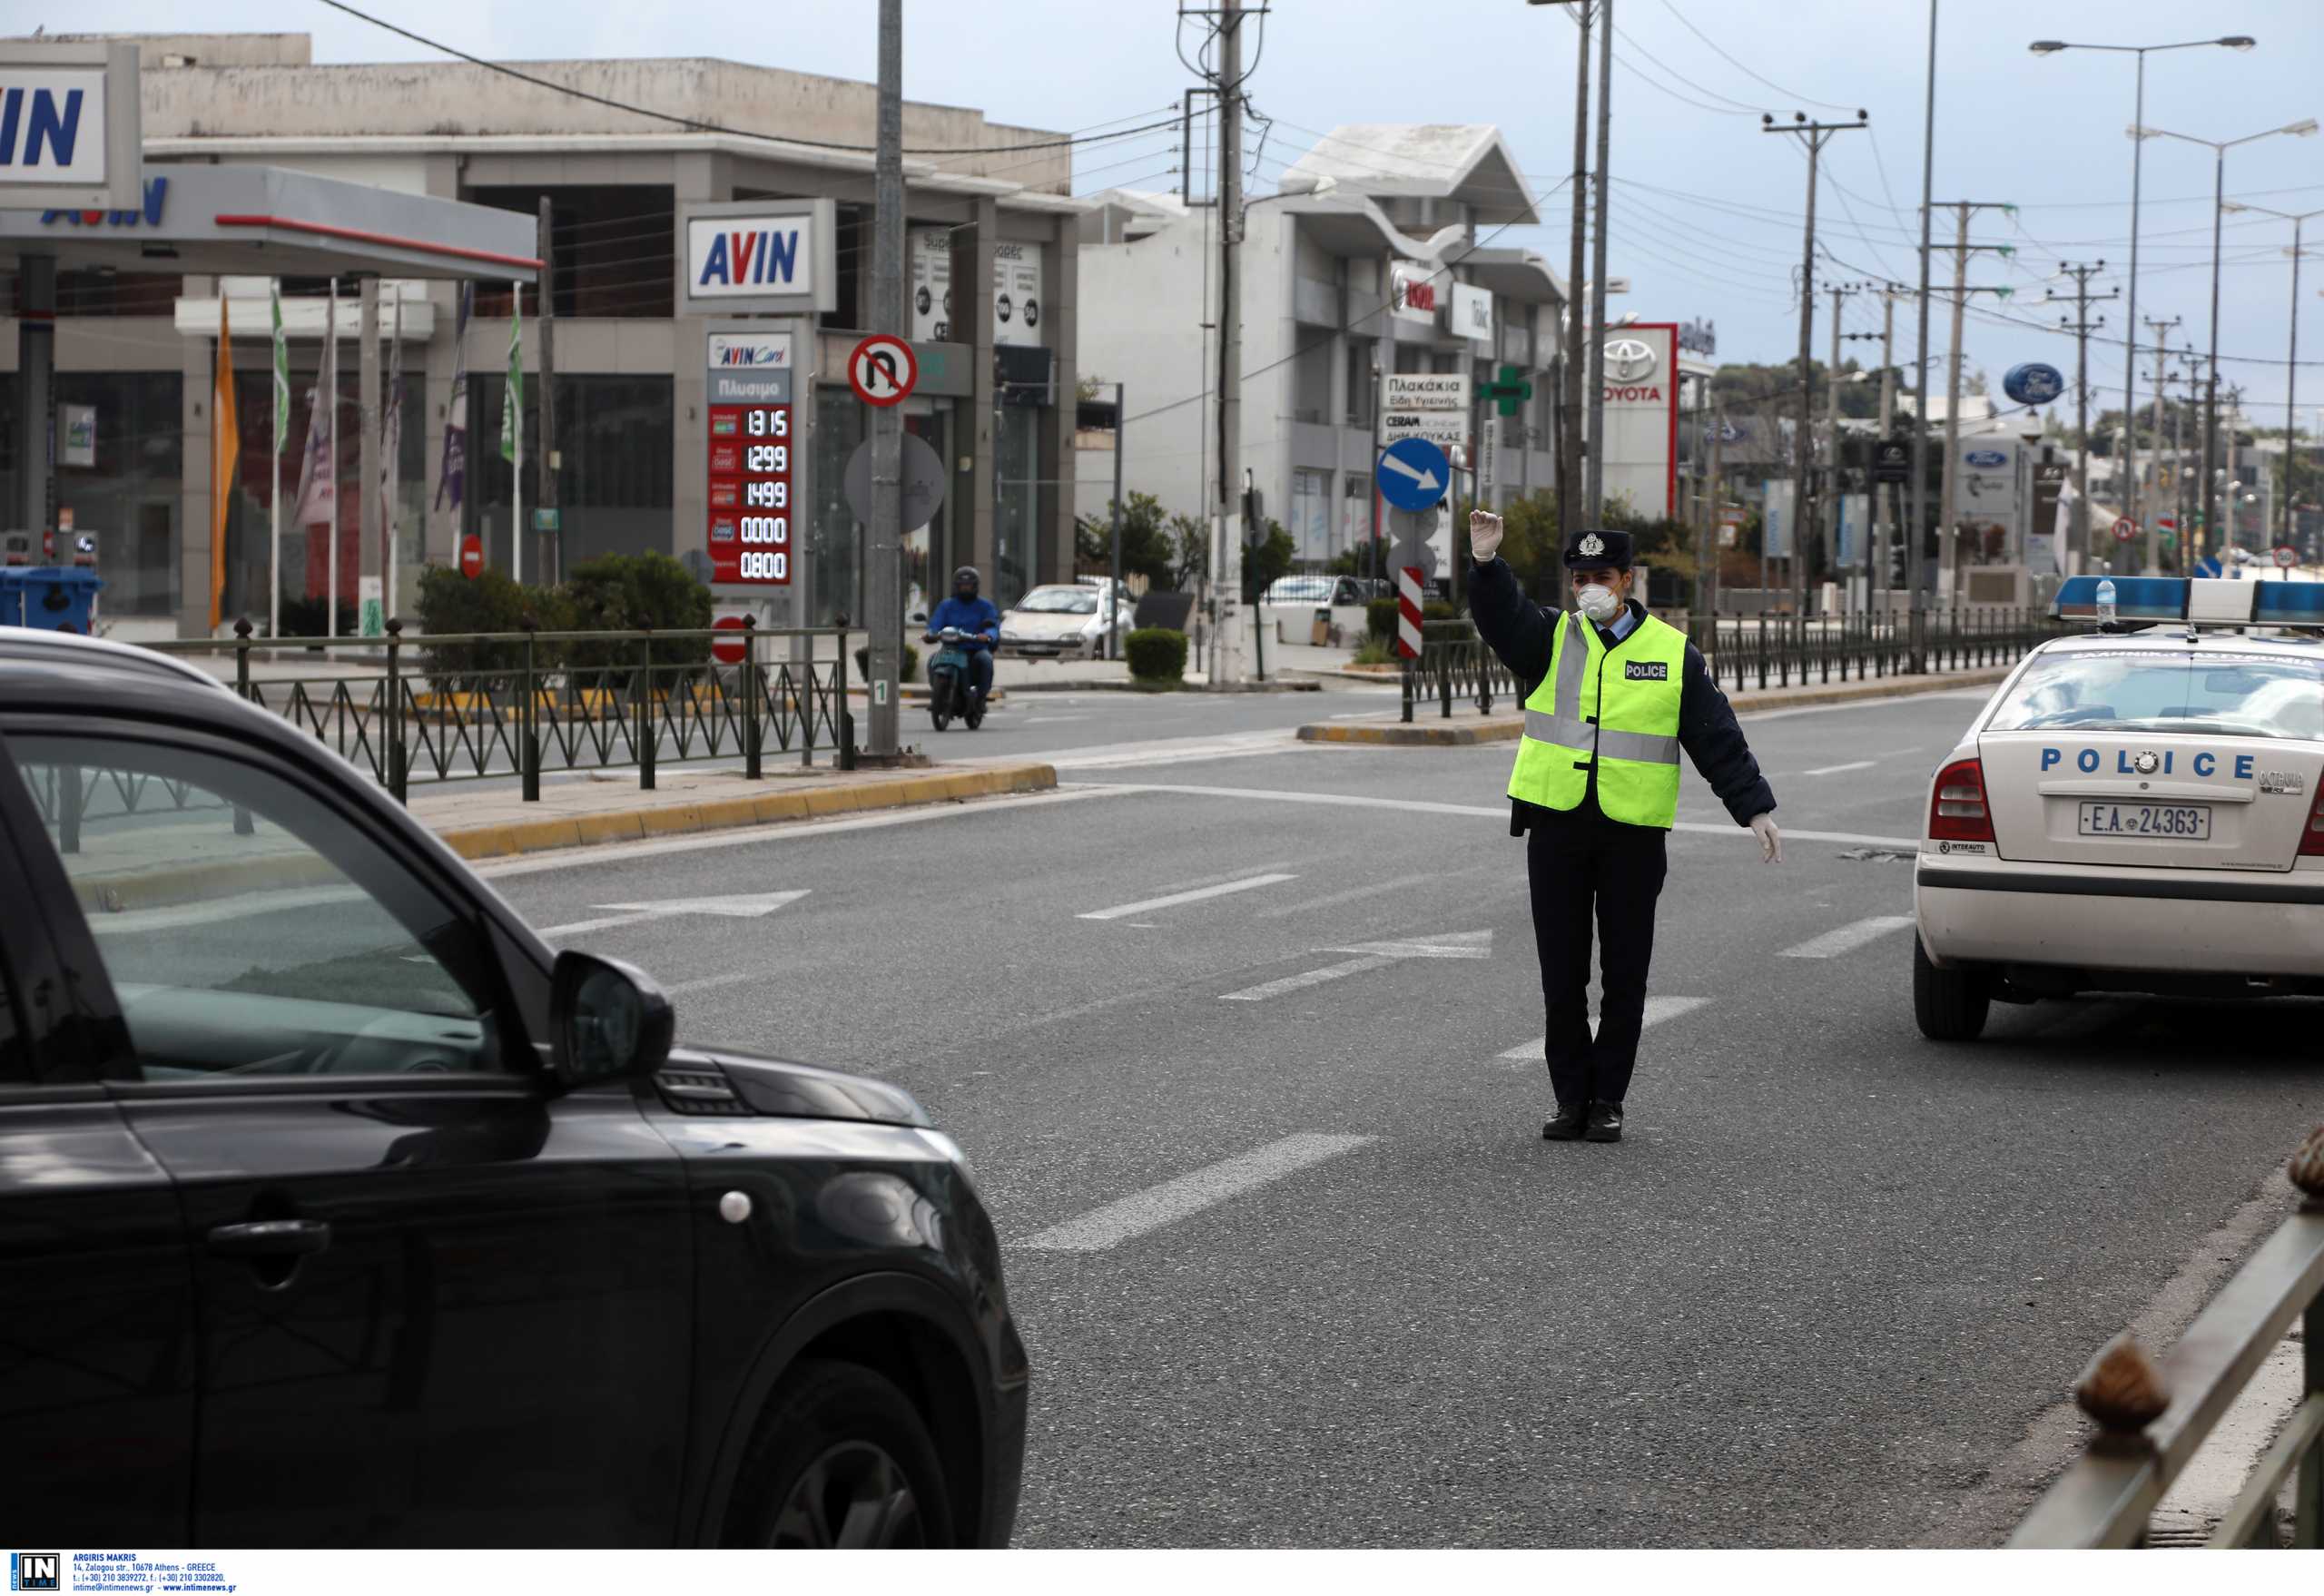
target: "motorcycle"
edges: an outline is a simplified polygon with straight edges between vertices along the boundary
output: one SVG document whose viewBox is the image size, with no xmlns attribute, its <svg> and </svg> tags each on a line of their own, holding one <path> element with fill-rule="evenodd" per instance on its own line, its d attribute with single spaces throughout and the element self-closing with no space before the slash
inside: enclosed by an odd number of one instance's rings
<svg viewBox="0 0 2324 1596">
<path fill-rule="evenodd" d="M 969 635 L 955 626 L 945 626 L 939 635 L 940 648 L 928 667 L 931 714 L 934 727 L 940 734 L 957 715 L 972 730 L 981 725 L 987 705 L 970 692 L 970 654 L 965 644 Z"/>
</svg>

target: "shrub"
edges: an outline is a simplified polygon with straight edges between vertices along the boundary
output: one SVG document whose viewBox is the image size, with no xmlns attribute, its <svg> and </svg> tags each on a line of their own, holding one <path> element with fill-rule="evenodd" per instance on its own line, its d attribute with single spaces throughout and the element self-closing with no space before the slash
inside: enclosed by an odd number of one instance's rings
<svg viewBox="0 0 2324 1596">
<path fill-rule="evenodd" d="M 326 633 L 329 624 L 328 600 L 323 597 L 284 597 L 279 605 L 280 636 L 320 637 Z"/>
<path fill-rule="evenodd" d="M 1125 636 L 1125 652 L 1133 677 L 1143 682 L 1177 682 L 1183 678 L 1188 642 L 1185 634 L 1172 629 L 1150 627 L 1132 630 Z"/>
<path fill-rule="evenodd" d="M 916 681 L 920 656 L 917 648 L 909 642 L 902 642 L 899 680 L 905 684 Z M 859 679 L 868 681 L 870 677 L 869 651 L 867 645 L 854 650 L 854 658 L 858 670 Z"/>
<path fill-rule="evenodd" d="M 529 615 L 543 632 L 572 629 L 573 609 L 563 590 L 521 586 L 499 569 L 488 567 L 471 579 L 450 566 L 430 566 L 420 574 L 417 607 L 420 628 L 428 637 L 474 633 L 516 633 Z M 423 671 L 445 692 L 476 685 L 483 674 L 520 669 L 526 655 L 521 642 L 430 645 L 423 635 L 420 657 Z M 538 645 L 534 655 L 537 669 L 547 670 L 563 663 L 561 648 L 554 645 Z"/>
<path fill-rule="evenodd" d="M 1400 602 L 1392 596 L 1369 600 L 1366 605 L 1367 633 L 1371 638 L 1393 642 L 1396 634 Z"/>
<path fill-rule="evenodd" d="M 566 589 L 570 596 L 571 630 L 619 631 L 648 627 L 660 631 L 703 630 L 712 624 L 712 600 L 709 589 L 668 554 L 651 551 L 635 555 L 606 555 L 573 566 Z M 710 644 L 704 638 L 656 639 L 649 645 L 650 658 L 656 666 L 706 665 Z M 571 663 L 577 666 L 630 666 L 637 661 L 635 644 L 575 645 Z"/>
<path fill-rule="evenodd" d="M 1367 637 L 1355 652 L 1352 663 L 1363 665 L 1395 665 L 1400 658 L 1393 643 L 1373 637 Z"/>
</svg>

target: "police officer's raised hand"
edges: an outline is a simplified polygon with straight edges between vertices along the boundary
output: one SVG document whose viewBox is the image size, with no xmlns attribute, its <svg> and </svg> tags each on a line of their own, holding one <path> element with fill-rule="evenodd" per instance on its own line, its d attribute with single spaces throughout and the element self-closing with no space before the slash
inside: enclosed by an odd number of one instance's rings
<svg viewBox="0 0 2324 1596">
<path fill-rule="evenodd" d="M 1478 508 L 1472 512 L 1469 527 L 1472 557 L 1477 563 L 1481 565 L 1494 559 L 1505 531 L 1502 516 Z"/>
<path fill-rule="evenodd" d="M 1770 813 L 1764 813 L 1751 818 L 1748 823 L 1750 829 L 1758 841 L 1762 849 L 1763 862 L 1781 863 L 1783 860 L 1780 832 Z"/>
</svg>

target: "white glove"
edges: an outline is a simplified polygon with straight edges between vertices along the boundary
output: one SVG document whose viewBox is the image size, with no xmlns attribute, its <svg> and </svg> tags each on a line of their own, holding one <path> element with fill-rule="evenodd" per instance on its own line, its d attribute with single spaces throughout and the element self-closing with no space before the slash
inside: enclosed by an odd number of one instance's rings
<svg viewBox="0 0 2324 1596">
<path fill-rule="evenodd" d="M 1480 565 L 1492 561 L 1504 537 L 1503 520 L 1499 515 L 1480 509 L 1472 511 L 1469 527 L 1472 557 Z"/>
<path fill-rule="evenodd" d="M 1780 864 L 1783 861 L 1781 839 L 1779 831 L 1770 813 L 1764 813 L 1751 818 L 1748 825 L 1761 844 L 1763 862 Z"/>
</svg>

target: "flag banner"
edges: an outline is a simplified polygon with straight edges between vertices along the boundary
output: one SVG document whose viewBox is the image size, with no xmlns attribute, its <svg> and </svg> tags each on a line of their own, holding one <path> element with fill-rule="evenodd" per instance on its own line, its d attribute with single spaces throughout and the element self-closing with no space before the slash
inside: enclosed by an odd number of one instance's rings
<svg viewBox="0 0 2324 1596">
<path fill-rule="evenodd" d="M 399 508 L 399 449 L 402 400 L 401 304 L 399 292 L 393 310 L 390 356 L 387 384 L 387 397 L 381 420 L 381 471 L 378 488 L 387 556 L 382 567 L 392 566 Z"/>
<path fill-rule="evenodd" d="M 329 437 L 320 386 L 309 389 L 310 420 L 293 519 L 298 526 L 328 520 L 330 516 L 330 488 Z"/>
<path fill-rule="evenodd" d="M 221 323 L 215 364 L 212 422 L 211 537 L 209 625 L 213 631 L 220 624 L 226 572 L 225 534 L 235 485 L 233 478 L 239 461 L 239 419 L 234 389 L 230 320 L 226 299 L 220 297 Z"/>
<path fill-rule="evenodd" d="M 457 517 L 463 505 L 468 431 L 468 384 L 465 368 L 465 342 L 472 302 L 473 283 L 463 283 L 459 286 L 455 345 L 455 365 L 448 418 L 444 429 L 442 457 L 434 507 L 443 509 L 448 494 L 449 507 Z"/>
<path fill-rule="evenodd" d="M 521 428 L 524 399 L 521 337 L 521 286 L 512 293 L 512 311 L 507 372 L 501 419 L 500 452 L 503 458 L 513 463 L 517 456 L 517 433 Z"/>
<path fill-rule="evenodd" d="M 273 454 L 279 458 L 287 443 L 292 399 L 279 280 L 271 281 L 271 299 L 272 327 L 273 414 Z"/>
</svg>

